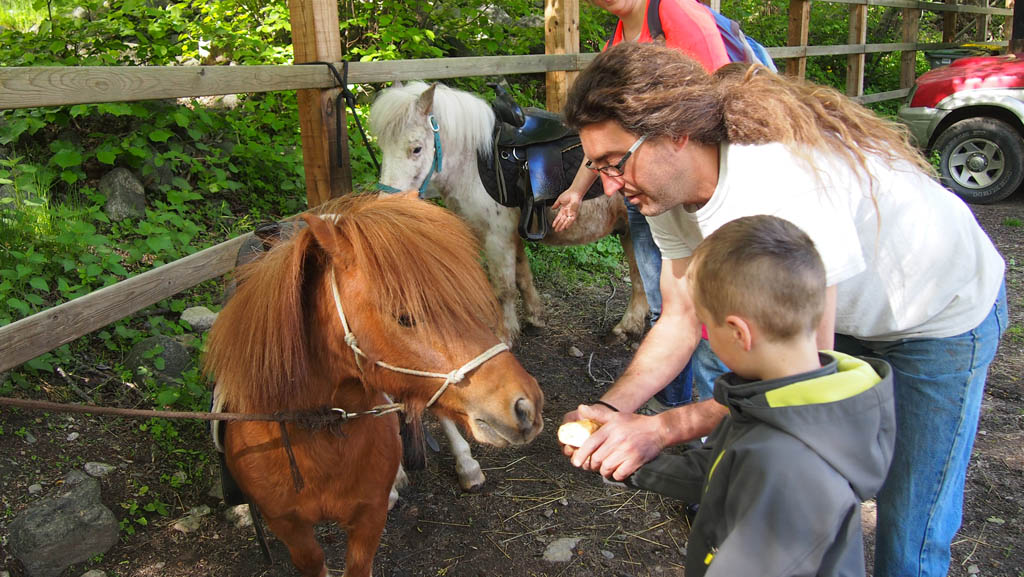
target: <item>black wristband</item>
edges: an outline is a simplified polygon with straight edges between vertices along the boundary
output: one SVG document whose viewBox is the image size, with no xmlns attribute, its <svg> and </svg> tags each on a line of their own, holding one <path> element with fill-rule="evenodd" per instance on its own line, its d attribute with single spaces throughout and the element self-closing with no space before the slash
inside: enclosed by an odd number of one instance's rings
<svg viewBox="0 0 1024 577">
<path fill-rule="evenodd" d="M 615 412 L 619 412 L 619 409 L 609 403 L 602 400 L 597 400 L 592 403 L 593 404 L 598 405 L 602 405 L 614 411 Z"/>
</svg>

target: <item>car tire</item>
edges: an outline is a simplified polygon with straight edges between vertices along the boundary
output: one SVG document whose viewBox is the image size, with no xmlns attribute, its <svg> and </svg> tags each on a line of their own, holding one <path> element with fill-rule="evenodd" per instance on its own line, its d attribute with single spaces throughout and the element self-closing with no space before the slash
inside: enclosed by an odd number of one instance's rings
<svg viewBox="0 0 1024 577">
<path fill-rule="evenodd" d="M 943 184 L 967 202 L 975 204 L 988 204 L 1004 199 L 1016 191 L 1024 178 L 1024 140 L 1014 126 L 997 119 L 979 117 L 962 120 L 950 126 L 937 138 L 934 148 L 940 154 L 940 171 Z"/>
</svg>

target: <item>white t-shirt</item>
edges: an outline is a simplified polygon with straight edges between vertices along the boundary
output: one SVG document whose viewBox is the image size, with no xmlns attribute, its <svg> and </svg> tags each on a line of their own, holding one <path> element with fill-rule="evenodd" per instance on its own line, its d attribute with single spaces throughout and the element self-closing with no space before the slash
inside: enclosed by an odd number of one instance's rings
<svg viewBox="0 0 1024 577">
<path fill-rule="evenodd" d="M 723 224 L 739 217 L 762 214 L 773 215 L 795 223 L 811 237 L 825 264 L 828 285 L 837 287 L 836 332 L 867 340 L 889 341 L 904 338 L 943 338 L 974 329 L 989 313 L 1002 283 L 1005 263 L 966 205 L 934 180 L 906 163 L 892 165 L 880 158 L 869 157 L 868 165 L 874 179 L 853 170 L 844 160 L 823 154 L 815 156 L 816 171 L 782 144 L 752 145 L 726 145 L 721 146 L 719 183 L 709 202 L 692 214 L 680 206 L 647 220 L 664 259 L 687 258 L 704 238 Z"/>
</svg>

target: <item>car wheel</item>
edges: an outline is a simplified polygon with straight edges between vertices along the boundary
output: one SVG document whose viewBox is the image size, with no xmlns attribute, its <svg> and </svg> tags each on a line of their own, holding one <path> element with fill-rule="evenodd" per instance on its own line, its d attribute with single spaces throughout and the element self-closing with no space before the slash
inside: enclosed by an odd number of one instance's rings
<svg viewBox="0 0 1024 577">
<path fill-rule="evenodd" d="M 969 118 L 949 126 L 937 139 L 934 148 L 940 152 L 940 171 L 943 183 L 968 203 L 985 204 L 1002 200 L 1015 192 L 1024 178 L 1024 140 L 1015 128 L 1007 123 L 993 118 Z"/>
</svg>

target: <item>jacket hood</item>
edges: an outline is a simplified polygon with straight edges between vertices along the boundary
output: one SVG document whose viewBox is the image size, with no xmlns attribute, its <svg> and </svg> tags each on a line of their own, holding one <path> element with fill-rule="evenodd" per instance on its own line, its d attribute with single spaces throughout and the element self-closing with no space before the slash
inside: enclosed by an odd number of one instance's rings
<svg viewBox="0 0 1024 577">
<path fill-rule="evenodd" d="M 732 373 L 721 376 L 714 387 L 715 400 L 728 407 L 737 422 L 753 419 L 764 422 L 799 439 L 848 480 L 855 493 L 863 500 L 873 497 L 879 490 L 887 473 L 893 450 L 895 423 L 891 368 L 884 360 L 862 359 L 831 351 L 820 353 L 822 369 L 770 381 L 747 381 Z"/>
</svg>

